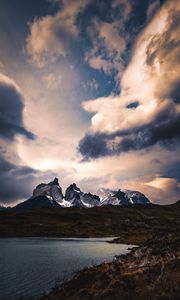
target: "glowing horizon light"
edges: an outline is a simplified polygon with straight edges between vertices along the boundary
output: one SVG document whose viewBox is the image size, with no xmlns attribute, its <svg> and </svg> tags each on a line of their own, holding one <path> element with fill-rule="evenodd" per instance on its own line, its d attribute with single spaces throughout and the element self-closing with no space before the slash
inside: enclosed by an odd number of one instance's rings
<svg viewBox="0 0 180 300">
<path fill-rule="evenodd" d="M 45 171 L 49 170 L 56 169 L 60 166 L 60 162 L 58 160 L 52 159 L 41 159 L 43 160 L 38 160 L 40 161 L 36 162 L 36 168 L 38 168 L 40 170 Z"/>
</svg>

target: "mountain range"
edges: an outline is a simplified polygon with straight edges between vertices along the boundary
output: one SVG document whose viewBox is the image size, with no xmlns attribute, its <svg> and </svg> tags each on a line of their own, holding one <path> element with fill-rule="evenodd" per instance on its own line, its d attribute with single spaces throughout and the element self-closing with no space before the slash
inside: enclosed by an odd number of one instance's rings
<svg viewBox="0 0 180 300">
<path fill-rule="evenodd" d="M 64 196 L 58 178 L 54 178 L 54 180 L 48 183 L 42 183 L 36 186 L 36 187 L 33 191 L 33 195 L 27 200 L 21 203 L 14 207 L 14 209 L 19 210 L 48 207 L 68 207 L 89 208 L 96 207 L 104 205 L 116 205 L 120 206 L 129 205 L 140 204 L 145 205 L 150 204 L 149 199 L 143 194 L 137 191 L 128 190 L 124 189 L 112 190 L 103 188 L 98 191 L 96 196 L 90 193 L 85 193 L 81 191 L 79 187 L 74 183 L 69 186 L 66 190 Z"/>
</svg>

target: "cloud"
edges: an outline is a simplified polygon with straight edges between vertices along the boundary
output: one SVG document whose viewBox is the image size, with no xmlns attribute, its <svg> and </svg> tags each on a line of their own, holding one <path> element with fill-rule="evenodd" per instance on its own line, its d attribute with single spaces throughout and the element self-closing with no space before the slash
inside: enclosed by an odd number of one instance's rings
<svg viewBox="0 0 180 300">
<path fill-rule="evenodd" d="M 124 38 L 121 37 L 119 31 L 119 26 L 117 22 L 109 23 L 100 21 L 95 19 L 93 26 L 92 32 L 91 36 L 93 41 L 94 46 L 90 51 L 86 53 L 85 59 L 93 69 L 102 70 L 107 74 L 110 74 L 113 69 L 118 70 L 123 67 L 123 63 L 121 55 L 124 51 L 126 46 Z"/>
<path fill-rule="evenodd" d="M 14 139 L 15 135 L 18 134 L 24 135 L 25 137 L 29 139 L 33 139 L 34 135 L 26 129 L 25 128 L 23 124 L 23 112 L 24 106 L 23 101 L 23 97 L 21 93 L 19 88 L 13 80 L 1 74 L 0 75 L 0 137 L 3 138 L 11 140 Z"/>
<path fill-rule="evenodd" d="M 13 164 L 5 159 L 1 156 L 0 157 L 0 172 L 7 172 L 12 169 L 14 168 L 14 164 Z"/>
<path fill-rule="evenodd" d="M 155 1 L 150 1 L 147 11 L 147 19 L 149 20 L 153 19 L 152 18 L 160 7 L 160 0 L 153 0 Z"/>
<path fill-rule="evenodd" d="M 156 189 L 157 189 L 157 193 L 161 193 L 161 198 L 156 198 L 156 203 L 162 204 L 161 203 L 163 198 L 163 202 L 167 204 L 170 204 L 179 200 L 180 190 L 180 184 L 176 179 L 172 178 L 156 177 L 156 178 L 149 182 L 145 183 L 145 185 L 152 187 Z"/>
<path fill-rule="evenodd" d="M 133 128 L 129 131 L 121 131 L 110 134 L 97 133 L 93 134 L 88 134 L 80 141 L 79 145 L 79 149 L 80 153 L 84 156 L 84 159 L 97 158 L 102 156 L 111 155 L 115 155 L 124 152 L 132 150 L 140 150 L 151 146 L 157 143 L 170 149 L 171 147 L 176 145 L 180 140 L 180 135 L 179 131 L 180 125 L 180 119 L 178 115 L 172 114 L 172 120 L 170 114 L 164 114 L 162 117 L 163 119 L 167 117 L 167 120 L 159 122 L 159 118 L 155 119 L 153 123 L 137 128 L 133 129 Z"/>
<path fill-rule="evenodd" d="M 79 150 L 82 155 L 83 155 L 84 159 L 92 158 L 96 158 L 100 156 L 104 156 L 108 154 L 109 153 L 107 148 L 106 141 L 106 136 L 102 134 L 99 134 L 89 135 L 88 134 L 80 141 L 79 146 Z"/>
<path fill-rule="evenodd" d="M 117 15 L 118 14 L 120 18 L 121 16 L 122 21 L 120 22 L 124 22 L 123 21 L 128 19 L 130 14 L 132 10 L 132 3 L 131 5 L 130 1 L 122 0 L 114 0 L 112 3 L 112 8 L 115 9 Z M 114 13 L 113 11 L 112 13 Z"/>
<path fill-rule="evenodd" d="M 106 155 L 112 155 L 132 150 L 138 150 L 150 147 L 158 143 L 162 146 L 176 145 L 180 139 L 180 134 L 178 129 L 180 125 L 179 92 L 180 55 L 179 28 L 179 17 L 180 5 L 177 0 L 165 3 L 156 15 L 139 36 L 136 42 L 131 60 L 121 79 L 121 94 L 116 97 L 111 96 L 88 101 L 82 103 L 82 107 L 89 112 L 94 114 L 91 120 L 91 126 L 88 133 L 79 143 L 79 150 L 85 159 L 91 159 Z M 132 109 L 128 107 L 138 101 L 138 105 Z M 94 148 L 98 138 L 98 148 Z"/>
<path fill-rule="evenodd" d="M 0 202 L 3 203 L 10 203 L 30 196 L 31 194 L 31 190 L 30 192 L 33 177 L 38 172 L 30 168 L 18 167 L 14 164 L 5 159 L 4 157 L 0 156 L 0 163 L 1 167 L 0 178 L 1 185 L 0 194 Z M 20 179 L 20 178 L 23 173 L 23 178 Z"/>
<path fill-rule="evenodd" d="M 53 15 L 50 15 L 35 19 L 30 25 L 30 33 L 26 41 L 26 49 L 28 54 L 32 57 L 32 61 L 39 67 L 43 67 L 48 64 L 56 61 L 59 56 L 65 57 L 69 48 L 69 44 L 72 38 L 74 39 L 78 37 L 79 33 L 79 29 L 76 23 L 78 16 L 88 4 L 88 0 L 75 0 L 77 1 L 69 0 L 63 0 L 59 1 L 60 7 L 57 13 Z"/>
<path fill-rule="evenodd" d="M 45 82 L 47 89 L 54 90 L 59 88 L 62 84 L 62 75 L 60 74 L 49 73 L 49 74 L 44 76 L 43 79 L 44 83 Z"/>
<path fill-rule="evenodd" d="M 124 28 L 125 24 L 128 19 L 132 9 L 132 5 L 130 5 L 129 1 L 120 0 L 116 0 L 112 2 L 111 8 L 109 12 L 110 20 L 105 22 L 97 18 L 98 17 L 94 18 L 91 24 L 88 29 L 88 33 L 92 43 L 93 47 L 86 53 L 85 57 L 85 61 L 88 62 L 91 67 L 97 70 L 103 70 L 105 74 L 110 74 L 114 70 L 118 71 L 119 78 L 124 68 L 124 62 L 122 56 L 126 48 L 127 38 L 128 35 L 124 37 Z"/>
<path fill-rule="evenodd" d="M 20 200 L 24 200 L 28 198 L 32 195 L 32 191 L 38 183 L 48 179 L 51 180 L 56 174 L 50 171 L 46 172 L 42 172 L 27 166 L 21 165 L 17 165 L 9 161 L 4 157 L 0 154 L 0 181 L 1 185 L 0 194 L 0 203 L 9 205 L 14 204 Z"/>
<path fill-rule="evenodd" d="M 166 166 L 166 168 L 164 170 L 164 177 L 175 178 L 179 183 L 180 181 L 180 171 L 179 167 L 180 163 L 179 155 L 177 155 L 177 158 L 175 162 L 170 164 L 171 165 Z"/>
<path fill-rule="evenodd" d="M 134 190 L 138 190 L 145 194 L 150 200 L 151 202 L 156 204 L 165 205 L 174 203 L 179 200 L 180 188 L 179 182 L 175 179 L 173 178 L 164 177 L 159 174 L 159 175 L 154 174 L 153 176 L 148 176 L 136 178 L 134 180 L 130 180 L 126 182 L 122 182 L 121 185 L 125 188 Z"/>
<path fill-rule="evenodd" d="M 126 189 L 137 190 L 144 193 L 153 203 L 166 204 L 176 202 L 179 198 L 179 171 L 178 167 L 179 165 L 177 159 L 179 152 L 178 150 L 172 150 L 171 155 L 168 150 L 162 150 L 158 145 L 150 151 L 143 151 L 141 150 L 135 153 L 133 151 L 125 152 L 120 155 L 107 156 L 94 160 L 81 162 L 78 166 L 78 172 L 79 178 L 76 178 L 76 182 L 81 186 L 83 190 L 89 190 L 93 193 L 97 193 L 97 190 L 104 187 L 114 189 L 124 188 Z M 166 180 L 167 188 L 165 182 L 163 187 L 161 184 L 161 190 L 157 185 L 156 187 L 148 184 L 158 178 L 169 178 L 171 182 L 174 182 L 174 189 Z"/>
</svg>

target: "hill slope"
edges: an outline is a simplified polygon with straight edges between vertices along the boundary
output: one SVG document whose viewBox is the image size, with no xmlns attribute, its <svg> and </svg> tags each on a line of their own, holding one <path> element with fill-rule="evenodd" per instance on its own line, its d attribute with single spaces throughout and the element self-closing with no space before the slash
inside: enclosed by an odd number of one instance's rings
<svg viewBox="0 0 180 300">
<path fill-rule="evenodd" d="M 180 203 L 167 206 L 150 205 L 148 206 L 137 205 L 131 206 L 104 206 L 88 209 L 82 208 L 82 209 L 70 207 L 71 208 L 47 208 L 18 212 L 12 210 L 4 211 L 0 211 L 0 237 L 15 236 L 29 236 L 80 237 L 119 236 L 123 242 L 138 243 L 150 237 L 154 231 L 167 231 L 167 229 L 172 230 L 180 226 Z"/>
</svg>

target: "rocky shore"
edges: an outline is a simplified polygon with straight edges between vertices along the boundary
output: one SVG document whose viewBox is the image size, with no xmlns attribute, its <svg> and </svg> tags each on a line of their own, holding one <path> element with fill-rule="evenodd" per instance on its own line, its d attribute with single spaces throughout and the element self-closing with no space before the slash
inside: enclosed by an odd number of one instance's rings
<svg viewBox="0 0 180 300">
<path fill-rule="evenodd" d="M 41 300 L 115 300 L 178 300 L 180 293 L 180 239 L 175 231 L 173 231 L 166 234 L 162 232 L 155 233 L 152 238 L 143 243 L 137 248 L 133 248 L 131 252 L 127 255 L 115 257 L 112 263 L 104 263 L 100 265 L 85 269 L 79 272 L 71 279 L 56 285 L 52 291 L 47 295 L 43 295 Z"/>
</svg>

